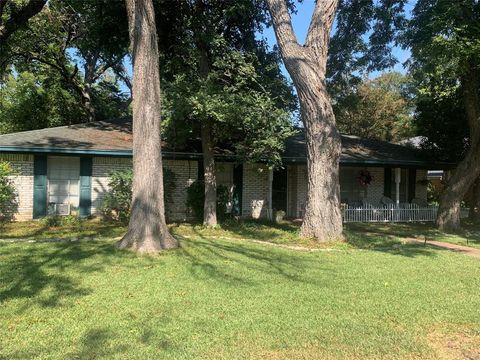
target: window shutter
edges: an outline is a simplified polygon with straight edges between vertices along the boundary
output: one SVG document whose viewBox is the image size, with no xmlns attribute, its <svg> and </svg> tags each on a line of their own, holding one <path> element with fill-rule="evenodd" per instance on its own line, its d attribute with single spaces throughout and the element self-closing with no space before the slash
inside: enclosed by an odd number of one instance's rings
<svg viewBox="0 0 480 360">
<path fill-rule="evenodd" d="M 33 214 L 33 218 L 35 219 L 43 217 L 47 215 L 47 155 L 34 155 L 34 179 Z"/>
<path fill-rule="evenodd" d="M 392 169 L 390 168 L 384 168 L 384 196 L 391 198 L 392 193 L 391 193 L 392 173 Z"/>
<path fill-rule="evenodd" d="M 415 197 L 416 189 L 416 169 L 409 169 L 408 188 L 408 199 L 410 203 Z"/>
<path fill-rule="evenodd" d="M 243 185 L 243 167 L 242 163 L 237 165 L 234 165 L 233 170 L 233 182 L 234 186 L 233 195 L 233 211 L 234 215 L 241 216 L 242 214 L 242 207 Z"/>
<path fill-rule="evenodd" d="M 80 160 L 80 173 L 79 210 L 79 215 L 82 217 L 91 216 L 91 204 L 92 174 L 92 158 L 88 157 L 81 157 Z"/>
</svg>

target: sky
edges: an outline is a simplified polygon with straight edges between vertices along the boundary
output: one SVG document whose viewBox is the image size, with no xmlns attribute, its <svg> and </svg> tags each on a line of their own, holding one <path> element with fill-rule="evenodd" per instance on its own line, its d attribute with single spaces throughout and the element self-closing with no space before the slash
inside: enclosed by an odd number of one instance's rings
<svg viewBox="0 0 480 360">
<path fill-rule="evenodd" d="M 292 24 L 299 43 L 304 43 L 315 4 L 315 0 L 305 0 L 301 3 L 297 3 L 296 6 L 297 10 L 296 14 L 292 14 Z M 398 62 L 392 70 L 404 73 L 407 71 L 402 64 L 410 57 L 410 53 L 408 50 L 404 50 L 396 46 L 393 50 L 394 55 L 398 60 Z M 273 28 L 265 28 L 262 34 L 257 34 L 258 37 L 266 38 L 268 44 L 272 47 L 276 44 L 276 40 Z M 379 76 L 382 72 L 374 72 L 368 75 L 372 78 Z M 287 78 L 290 79 L 290 77 L 284 66 L 282 66 L 282 71 Z M 414 1 L 410 0 L 406 11 L 411 10 Z M 129 62 L 126 66 L 131 76 L 132 67 Z M 122 91 L 129 91 L 126 87 L 122 86 Z"/>
<path fill-rule="evenodd" d="M 314 0 L 305 0 L 301 3 L 296 3 L 297 13 L 292 15 L 292 26 L 297 37 L 297 41 L 302 44 L 304 43 L 310 22 L 311 17 L 313 13 L 315 2 Z M 398 59 L 398 61 L 393 70 L 398 72 L 405 73 L 406 71 L 402 64 L 410 57 L 410 53 L 408 50 L 404 50 L 399 47 L 394 47 L 393 52 L 394 56 Z M 270 46 L 276 45 L 276 41 L 274 31 L 272 27 L 271 27 L 264 30 L 263 34 L 259 35 L 265 38 Z M 410 0 L 406 7 L 408 12 L 412 9 L 414 0 Z M 370 74 L 371 78 L 379 76 L 381 72 L 374 72 Z M 282 69 L 285 75 L 289 78 L 289 76 L 284 67 Z"/>
</svg>

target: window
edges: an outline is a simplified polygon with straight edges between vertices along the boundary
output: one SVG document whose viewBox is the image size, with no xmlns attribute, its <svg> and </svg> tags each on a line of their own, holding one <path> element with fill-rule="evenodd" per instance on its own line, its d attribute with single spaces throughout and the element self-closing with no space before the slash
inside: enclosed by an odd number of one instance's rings
<svg viewBox="0 0 480 360">
<path fill-rule="evenodd" d="M 48 197 L 49 213 L 53 213 L 65 215 L 69 214 L 79 206 L 79 188 L 80 166 L 80 158 L 64 157 L 48 157 Z"/>
<path fill-rule="evenodd" d="M 340 180 L 341 202 L 342 203 L 353 205 L 354 204 L 361 203 L 366 195 L 366 190 L 364 186 L 360 185 L 358 179 L 359 173 L 361 169 L 358 168 L 342 167 L 340 169 Z"/>
</svg>

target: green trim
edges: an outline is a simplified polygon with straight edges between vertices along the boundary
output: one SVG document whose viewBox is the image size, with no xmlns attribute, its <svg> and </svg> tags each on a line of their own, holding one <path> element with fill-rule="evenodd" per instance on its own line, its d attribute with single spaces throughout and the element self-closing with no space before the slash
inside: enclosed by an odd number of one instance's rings
<svg viewBox="0 0 480 360">
<path fill-rule="evenodd" d="M 132 156 L 132 150 L 97 150 L 83 149 L 61 148 L 34 147 L 6 147 L 0 146 L 0 152 L 28 153 L 53 154 L 64 154 L 87 155 L 116 156 Z"/>
<path fill-rule="evenodd" d="M 0 152 L 17 153 L 49 154 L 70 155 L 85 155 L 121 157 L 132 157 L 133 153 L 132 150 L 107 150 L 85 149 L 59 148 L 35 147 L 4 147 L 0 146 Z M 454 168 L 456 164 L 441 162 L 416 161 L 388 160 L 390 159 L 380 160 L 358 159 L 340 159 L 340 164 L 346 166 L 368 165 L 374 167 L 392 166 L 401 167 L 431 168 L 440 169 L 447 169 Z M 198 160 L 202 159 L 202 153 L 176 152 L 162 151 L 162 157 L 171 160 Z M 284 164 L 306 164 L 307 160 L 305 157 L 282 157 Z M 238 157 L 231 155 L 216 155 L 215 158 L 223 161 L 234 162 L 238 162 Z M 267 160 L 261 160 L 258 162 L 264 162 Z"/>
<path fill-rule="evenodd" d="M 384 168 L 384 196 L 390 198 L 391 198 L 392 194 L 392 172 L 392 168 Z"/>
<path fill-rule="evenodd" d="M 80 189 L 79 198 L 79 215 L 82 217 L 86 217 L 91 215 L 91 209 L 92 203 L 91 199 L 92 183 L 92 157 L 80 157 L 80 174 L 79 185 Z"/>
<path fill-rule="evenodd" d="M 415 198 L 416 192 L 416 169 L 413 168 L 408 170 L 408 201 L 410 202 Z"/>
<path fill-rule="evenodd" d="M 240 216 L 242 215 L 242 211 L 243 185 L 243 164 L 237 164 L 233 166 L 233 183 L 234 187 L 233 192 L 233 211 L 235 215 Z"/>
<path fill-rule="evenodd" d="M 44 155 L 36 155 L 34 158 L 34 178 L 33 191 L 34 189 L 33 198 L 33 218 L 35 219 L 43 217 L 47 215 L 47 157 Z"/>
</svg>

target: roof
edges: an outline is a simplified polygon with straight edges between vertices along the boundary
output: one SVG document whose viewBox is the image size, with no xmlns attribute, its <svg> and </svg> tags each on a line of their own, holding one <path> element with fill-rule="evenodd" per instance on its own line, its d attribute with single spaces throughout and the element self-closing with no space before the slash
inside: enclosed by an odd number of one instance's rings
<svg viewBox="0 0 480 360">
<path fill-rule="evenodd" d="M 123 118 L 110 121 L 101 121 L 89 123 L 36 130 L 0 135 L 0 152 L 19 153 L 37 153 L 78 154 L 104 156 L 132 156 L 132 123 L 131 118 Z M 391 166 L 397 165 L 416 167 L 426 167 L 444 168 L 452 164 L 433 164 L 424 157 L 419 150 L 383 141 L 364 139 L 354 136 L 342 135 L 342 147 L 341 164 L 348 165 Z M 300 128 L 297 135 L 291 137 L 286 140 L 286 147 L 283 157 L 284 163 L 306 163 L 306 148 L 304 132 Z M 180 149 L 175 149 L 171 144 L 163 143 L 162 147 L 165 158 L 201 158 L 201 148 L 197 145 L 190 145 Z M 229 157 L 234 160 L 232 155 L 217 154 L 218 157 Z"/>
</svg>

